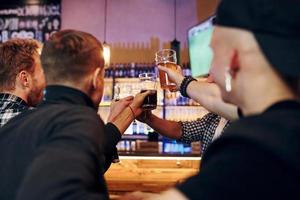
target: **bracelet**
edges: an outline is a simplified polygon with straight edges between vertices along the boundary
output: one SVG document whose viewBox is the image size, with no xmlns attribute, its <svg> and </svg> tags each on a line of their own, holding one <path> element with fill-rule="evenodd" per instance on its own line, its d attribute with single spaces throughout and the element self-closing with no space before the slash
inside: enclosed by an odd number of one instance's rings
<svg viewBox="0 0 300 200">
<path fill-rule="evenodd" d="M 189 98 L 189 97 L 187 93 L 187 88 L 190 82 L 191 83 L 193 81 L 198 81 L 191 76 L 186 76 L 182 81 L 180 85 L 180 92 L 183 97 L 185 97 Z"/>
<path fill-rule="evenodd" d="M 133 115 L 134 119 L 136 118 L 135 114 L 131 106 L 129 104 L 128 106 L 130 109 Z"/>
</svg>

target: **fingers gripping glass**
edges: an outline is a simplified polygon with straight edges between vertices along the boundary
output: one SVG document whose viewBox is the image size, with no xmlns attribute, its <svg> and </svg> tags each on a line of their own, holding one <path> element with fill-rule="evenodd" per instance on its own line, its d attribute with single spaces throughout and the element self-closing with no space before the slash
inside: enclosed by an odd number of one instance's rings
<svg viewBox="0 0 300 200">
<path fill-rule="evenodd" d="M 145 97 L 144 102 L 143 100 L 142 108 L 145 110 L 151 110 L 156 109 L 157 105 L 157 84 L 156 75 L 153 73 L 141 73 L 143 74 L 139 74 L 139 78 L 140 82 L 141 93 L 149 91 L 151 91 L 151 93 Z"/>
<path fill-rule="evenodd" d="M 177 69 L 177 62 L 176 53 L 174 50 L 170 49 L 164 49 L 155 53 L 155 59 L 156 65 L 160 65 L 166 67 L 170 69 L 175 70 Z M 177 90 L 176 89 L 176 84 L 170 80 L 167 73 L 161 70 L 159 70 L 159 74 L 160 84 L 162 89 L 167 89 L 171 91 Z"/>
</svg>

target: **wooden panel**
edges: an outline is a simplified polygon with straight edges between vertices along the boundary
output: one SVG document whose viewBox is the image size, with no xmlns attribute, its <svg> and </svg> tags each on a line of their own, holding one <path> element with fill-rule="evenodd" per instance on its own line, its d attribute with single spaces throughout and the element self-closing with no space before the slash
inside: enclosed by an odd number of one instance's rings
<svg viewBox="0 0 300 200">
<path fill-rule="evenodd" d="M 105 177 L 109 188 L 110 194 L 121 194 L 126 192 L 137 191 L 159 192 L 177 184 L 183 181 L 189 177 L 197 173 L 199 168 L 200 160 L 145 160 L 139 159 L 131 160 L 122 160 L 122 158 L 120 163 L 112 164 L 109 170 L 106 172 Z"/>
<path fill-rule="evenodd" d="M 196 162 L 192 160 L 155 160 L 140 160 L 136 162 L 137 166 L 137 167 L 142 168 L 196 168 L 196 170 L 199 166 L 199 162 Z M 192 164 L 196 164 L 197 165 L 196 167 Z"/>
</svg>

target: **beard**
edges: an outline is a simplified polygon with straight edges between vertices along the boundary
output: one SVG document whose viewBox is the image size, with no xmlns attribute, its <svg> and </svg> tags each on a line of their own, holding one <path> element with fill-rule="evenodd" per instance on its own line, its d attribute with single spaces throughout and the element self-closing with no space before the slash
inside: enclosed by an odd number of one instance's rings
<svg viewBox="0 0 300 200">
<path fill-rule="evenodd" d="M 38 89 L 40 90 L 32 90 L 29 95 L 28 98 L 28 104 L 30 107 L 34 107 L 40 103 L 43 99 L 43 89 Z"/>
<path fill-rule="evenodd" d="M 34 86 L 31 90 L 28 96 L 28 102 L 27 102 L 30 107 L 34 107 L 40 103 L 43 99 L 44 93 L 43 93 L 45 86 L 44 84 L 38 84 L 38 81 L 36 80 L 34 80 Z"/>
</svg>

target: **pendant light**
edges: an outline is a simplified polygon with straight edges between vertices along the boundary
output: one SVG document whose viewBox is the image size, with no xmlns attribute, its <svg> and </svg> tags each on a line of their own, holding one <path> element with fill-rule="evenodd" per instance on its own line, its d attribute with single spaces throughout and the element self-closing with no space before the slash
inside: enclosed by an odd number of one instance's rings
<svg viewBox="0 0 300 200">
<path fill-rule="evenodd" d="M 108 44 L 106 42 L 106 34 L 107 18 L 107 0 L 105 0 L 104 13 L 104 35 L 103 50 L 103 55 L 105 62 L 105 67 L 108 67 L 110 64 L 110 48 Z"/>
<path fill-rule="evenodd" d="M 177 64 L 180 64 L 180 42 L 176 39 L 177 33 L 176 35 L 177 31 L 177 19 L 176 21 L 177 13 L 177 0 L 174 0 L 174 39 L 171 43 L 171 50 L 172 48 L 175 52 L 176 50 Z"/>
</svg>

